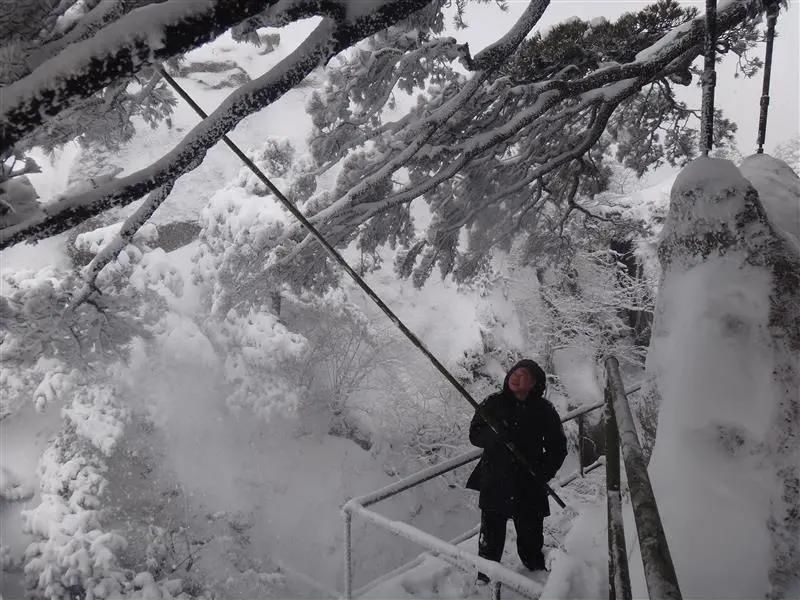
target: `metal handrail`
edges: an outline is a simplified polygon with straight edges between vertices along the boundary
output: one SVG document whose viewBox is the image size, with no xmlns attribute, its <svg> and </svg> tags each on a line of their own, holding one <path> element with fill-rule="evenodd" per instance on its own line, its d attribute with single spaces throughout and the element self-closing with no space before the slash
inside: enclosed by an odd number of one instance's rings
<svg viewBox="0 0 800 600">
<path fill-rule="evenodd" d="M 541 591 L 542 585 L 527 578 L 522 575 L 511 570 L 497 562 L 486 559 L 471 553 L 406 523 L 390 519 L 370 510 L 352 500 L 347 502 L 343 508 L 347 517 L 358 516 L 377 525 L 394 534 L 414 542 L 426 548 L 429 552 L 461 562 L 467 563 L 479 569 L 493 579 L 530 598 L 536 598 Z M 346 564 L 344 597 L 348 600 L 352 599 L 352 560 Z M 351 520 L 346 518 L 346 524 Z"/>
<path fill-rule="evenodd" d="M 433 552 L 425 552 L 404 564 L 362 586 L 353 592 L 353 597 L 357 598 L 361 596 L 365 593 L 403 573 L 404 573 L 423 563 L 426 558 L 438 555 Z M 455 546 L 473 537 L 479 533 L 480 527 L 480 523 L 471 529 L 450 540 L 449 543 Z"/>
<path fill-rule="evenodd" d="M 631 600 L 632 596 L 622 514 L 621 479 L 621 462 L 625 464 L 649 596 L 655 599 L 678 600 L 682 598 L 672 561 L 627 397 L 643 387 L 644 381 L 626 390 L 622 382 L 617 359 L 611 356 L 605 363 L 607 378 L 604 401 L 574 409 L 561 418 L 562 423 L 575 419 L 579 421 L 579 471 L 559 480 L 558 486 L 563 487 L 588 472 L 605 464 L 608 508 L 609 596 L 611 600 Z M 398 535 L 426 547 L 429 553 L 464 569 L 464 562 L 485 572 L 495 581 L 493 596 L 499 598 L 500 582 L 525 595 L 532 594 L 531 581 L 493 561 L 489 561 L 459 548 L 455 545 L 475 535 L 479 526 L 448 543 L 408 524 L 391 520 L 365 508 L 369 506 L 478 459 L 484 450 L 476 448 L 370 493 L 350 500 L 343 507 L 345 522 L 345 599 L 353 598 L 352 546 L 351 527 L 353 513 Z M 585 468 L 582 463 L 583 449 L 582 421 L 585 414 L 605 407 L 606 455 Z M 359 589 L 357 595 L 374 588 L 378 584 L 421 563 L 426 558 L 424 554 Z"/>
<path fill-rule="evenodd" d="M 621 377 L 617 358 L 609 357 L 605 362 L 607 377 L 606 395 L 609 400 L 606 423 L 608 440 L 607 449 L 608 506 L 609 516 L 609 586 L 611 598 L 630 599 L 631 592 L 627 566 L 619 487 L 619 448 L 624 462 L 641 552 L 646 583 L 650 599 L 681 600 L 682 596 L 648 473 L 647 467 Z"/>
<path fill-rule="evenodd" d="M 632 600 L 632 596 L 628 566 L 628 561 L 622 512 L 621 480 L 619 436 L 613 411 L 610 388 L 606 385 L 605 396 L 607 402 L 605 414 L 606 462 L 607 529 L 609 553 L 609 600 Z"/>
<path fill-rule="evenodd" d="M 456 541 L 449 543 L 438 539 L 409 525 L 388 520 L 371 511 L 367 511 L 366 507 L 398 494 L 406 490 L 479 459 L 484 451 L 478 447 L 439 464 L 427 468 L 373 492 L 349 500 L 342 508 L 345 521 L 345 584 L 344 597 L 348 600 L 354 597 L 352 570 L 352 515 L 357 514 L 380 526 L 388 527 L 395 523 L 389 531 L 405 537 L 412 531 L 422 534 L 411 540 L 418 542 L 429 537 L 458 551 L 454 554 L 450 552 L 441 552 L 442 546 L 432 546 L 421 544 L 433 554 L 445 559 L 456 560 L 464 560 L 477 567 L 484 559 L 461 550 L 455 546 Z M 494 578 L 490 571 L 503 574 L 496 579 L 519 591 L 519 575 L 494 562 L 493 567 L 485 571 L 489 576 Z M 562 423 L 577 419 L 581 424 L 585 414 L 604 407 L 605 401 L 576 408 L 560 418 Z M 585 468 L 581 463 L 580 470 L 559 481 L 557 485 L 563 487 L 587 473 L 603 465 L 605 461 L 601 458 Z M 411 568 L 416 561 L 422 559 L 419 557 L 391 572 L 400 572 L 404 568 Z M 360 588 L 355 595 L 374 587 L 377 583 L 373 581 Z M 579 439 L 579 456 L 582 456 L 582 439 Z"/>
</svg>

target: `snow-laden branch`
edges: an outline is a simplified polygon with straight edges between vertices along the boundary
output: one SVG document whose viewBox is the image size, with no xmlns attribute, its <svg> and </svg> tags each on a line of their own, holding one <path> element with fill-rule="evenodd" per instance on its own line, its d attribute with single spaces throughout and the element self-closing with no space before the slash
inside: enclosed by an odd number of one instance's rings
<svg viewBox="0 0 800 600">
<path fill-rule="evenodd" d="M 104 27 L 90 38 L 64 48 L 62 52 L 38 66 L 32 73 L 4 89 L 2 107 L 0 111 L 0 151 L 9 148 L 29 134 L 48 118 L 56 115 L 82 98 L 88 97 L 119 78 L 132 75 L 145 65 L 159 62 L 197 47 L 213 39 L 233 26 L 277 4 L 277 0 L 168 0 L 162 3 L 145 5 Z M 411 13 L 428 3 L 417 0 L 375 0 L 356 10 L 358 3 L 336 0 L 326 2 L 302 0 L 280 1 L 282 11 L 290 13 L 293 20 L 314 16 L 337 16 L 336 22 L 345 25 L 341 33 L 348 32 L 342 40 L 332 40 L 340 50 Z M 356 37 L 356 24 L 365 29 L 364 34 Z"/>
<path fill-rule="evenodd" d="M 501 140 L 511 137 L 558 101 L 557 96 L 550 104 L 547 97 L 540 97 L 541 104 L 537 103 L 528 114 L 523 116 L 519 121 L 511 121 L 519 127 L 506 126 L 483 140 L 434 176 L 425 180 L 421 184 L 405 189 L 377 202 L 357 205 L 334 220 L 340 231 L 328 231 L 334 240 L 345 235 L 354 225 L 365 222 L 376 215 L 399 204 L 407 204 L 431 190 L 463 169 L 473 157 L 498 144 Z M 616 106 L 626 97 L 636 92 L 642 86 L 639 80 L 632 80 L 624 86 L 617 86 L 616 92 L 608 101 L 603 103 L 592 126 L 577 144 L 530 171 L 524 181 L 494 198 L 498 200 L 523 189 L 532 182 L 586 153 L 600 138 Z M 283 261 L 290 262 L 314 241 L 310 236 L 306 236 Z"/>
<path fill-rule="evenodd" d="M 133 10 L 142 6 L 154 3 L 158 0 L 133 0 L 121 1 L 101 1 L 93 7 L 68 31 L 64 32 L 61 36 L 51 40 L 32 53 L 28 60 L 28 67 L 32 70 L 38 67 L 45 61 L 51 58 L 70 45 L 86 39 L 107 25 L 119 19 L 124 15 Z M 62 16 L 56 13 L 55 18 Z"/>
<path fill-rule="evenodd" d="M 165 60 L 178 53 L 185 52 L 213 39 L 271 1 L 239 0 L 194 0 L 190 2 L 170 0 L 142 7 L 126 15 L 118 21 L 106 26 L 89 39 L 70 45 L 57 55 L 41 64 L 32 73 L 3 89 L 3 102 L 0 108 L 0 151 L 10 148 L 50 117 L 56 115 L 82 98 L 86 98 L 121 77 L 132 75 L 146 64 Z"/>
<path fill-rule="evenodd" d="M 420 122 L 410 123 L 407 129 L 415 129 L 419 132 L 415 137 L 401 152 L 373 174 L 365 179 L 332 205 L 316 214 L 311 221 L 316 224 L 322 223 L 335 213 L 349 208 L 357 203 L 358 198 L 404 166 L 423 148 L 433 134 L 453 117 L 476 93 L 504 58 L 511 54 L 516 47 L 532 29 L 536 24 L 549 4 L 549 0 L 538 0 L 531 3 L 509 32 L 500 40 L 488 48 L 493 51 L 481 60 L 481 64 L 485 64 L 486 68 L 476 73 L 459 92 Z"/>
<path fill-rule="evenodd" d="M 577 80 L 553 79 L 517 87 L 515 92 L 526 97 L 531 105 L 511 113 L 511 117 L 499 126 L 470 136 L 467 141 L 454 144 L 451 139 L 448 149 L 455 150 L 435 173 L 421 182 L 384 198 L 374 199 L 368 193 L 430 148 L 427 144 L 437 130 L 445 123 L 451 124 L 458 112 L 463 111 L 476 94 L 474 79 L 486 79 L 486 72 L 478 71 L 462 90 L 469 88 L 469 94 L 458 94 L 432 112 L 419 123 L 412 122 L 395 133 L 395 137 L 404 137 L 404 147 L 399 153 L 360 181 L 357 185 L 311 219 L 317 226 L 324 226 L 334 242 L 348 239 L 349 232 L 381 212 L 399 204 L 408 203 L 434 189 L 486 153 L 496 153 L 503 144 L 508 144 L 541 119 L 549 118 L 549 112 L 565 100 L 577 99 L 582 103 L 602 103 L 601 117 L 591 124 L 579 143 L 558 153 L 530 171 L 522 182 L 513 186 L 517 191 L 572 160 L 588 152 L 599 139 L 614 109 L 648 83 L 668 75 L 672 70 L 684 68 L 686 62 L 699 54 L 704 28 L 703 17 L 697 17 L 675 28 L 649 47 L 638 54 L 636 60 L 627 64 L 601 68 Z M 752 7 L 752 0 L 729 0 L 719 6 L 718 23 L 721 31 L 735 27 L 747 17 Z M 296 257 L 311 241 L 306 236 L 293 250 L 287 258 Z M 302 234 L 298 227 L 287 233 L 287 239 Z M 414 135 L 414 127 L 425 127 L 423 135 Z"/>
<path fill-rule="evenodd" d="M 375 5 L 375 10 L 356 19 L 337 23 L 325 18 L 299 47 L 264 75 L 234 91 L 208 118 L 191 130 L 177 147 L 149 166 L 130 175 L 88 192 L 46 206 L 41 213 L 17 225 L 0 230 L 0 249 L 22 241 L 39 239 L 59 233 L 113 206 L 127 205 L 151 191 L 172 181 L 199 165 L 208 150 L 245 117 L 267 106 L 298 84 L 317 67 L 353 44 L 422 8 L 430 0 L 383 0 Z"/>
<path fill-rule="evenodd" d="M 96 290 L 96 279 L 105 266 L 117 258 L 120 253 L 131 241 L 135 235 L 154 213 L 161 204 L 165 201 L 172 189 L 174 182 L 170 182 L 164 186 L 150 193 L 140 207 L 126 219 L 116 236 L 104 247 L 98 252 L 89 264 L 83 270 L 84 285 L 73 297 L 67 311 L 73 311 L 81 304 L 88 299 L 92 292 Z"/>
<path fill-rule="evenodd" d="M 484 49 L 474 58 L 472 67 L 476 70 L 485 70 L 494 69 L 512 53 L 532 30 L 541 18 L 549 4 L 551 0 L 532 0 L 527 8 L 512 28 L 501 38 Z"/>
</svg>

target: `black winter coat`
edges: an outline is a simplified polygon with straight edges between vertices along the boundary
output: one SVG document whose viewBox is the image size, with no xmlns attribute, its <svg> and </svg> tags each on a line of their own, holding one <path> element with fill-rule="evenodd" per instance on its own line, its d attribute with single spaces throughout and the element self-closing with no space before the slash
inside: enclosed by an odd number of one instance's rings
<svg viewBox="0 0 800 600">
<path fill-rule="evenodd" d="M 500 512 L 510 517 L 522 513 L 546 516 L 550 514 L 548 497 L 544 487 L 532 478 L 483 419 L 476 413 L 472 420 L 470 428 L 470 443 L 485 450 L 478 464 L 467 481 L 467 487 L 480 492 L 479 505 L 481 509 Z M 491 395 L 480 404 L 509 435 L 512 442 L 530 463 L 541 482 L 546 482 L 553 478 L 567 457 L 567 443 L 559 415 L 549 401 L 532 393 L 523 401 L 518 400 L 505 385 L 503 392 Z"/>
</svg>

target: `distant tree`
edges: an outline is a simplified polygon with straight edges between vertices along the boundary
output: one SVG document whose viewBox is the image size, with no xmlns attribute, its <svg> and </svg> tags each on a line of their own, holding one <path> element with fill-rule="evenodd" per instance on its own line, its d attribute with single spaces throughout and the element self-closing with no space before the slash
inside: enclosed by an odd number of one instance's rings
<svg viewBox="0 0 800 600">
<path fill-rule="evenodd" d="M 796 136 L 776 146 L 772 153 L 773 156 L 782 160 L 788 164 L 796 173 L 800 174 L 800 136 Z"/>
</svg>

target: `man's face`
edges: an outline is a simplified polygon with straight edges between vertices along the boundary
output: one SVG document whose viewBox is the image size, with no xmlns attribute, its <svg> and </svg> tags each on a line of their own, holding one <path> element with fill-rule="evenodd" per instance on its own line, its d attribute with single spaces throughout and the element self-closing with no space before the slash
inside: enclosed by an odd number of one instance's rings
<svg viewBox="0 0 800 600">
<path fill-rule="evenodd" d="M 511 391 L 516 395 L 520 397 L 526 396 L 534 386 L 534 379 L 530 372 L 525 368 L 518 368 L 511 373 L 508 384 Z"/>
</svg>

